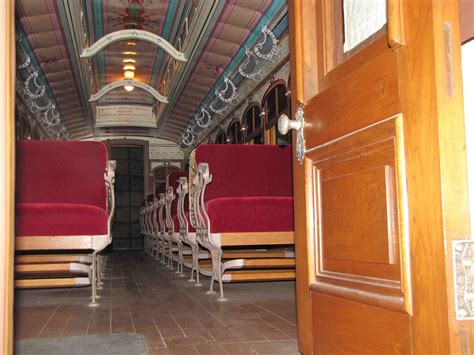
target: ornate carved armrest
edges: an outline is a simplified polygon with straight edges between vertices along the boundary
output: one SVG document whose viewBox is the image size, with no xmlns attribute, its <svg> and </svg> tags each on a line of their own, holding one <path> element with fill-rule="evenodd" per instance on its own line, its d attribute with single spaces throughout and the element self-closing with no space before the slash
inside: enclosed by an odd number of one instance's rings
<svg viewBox="0 0 474 355">
<path fill-rule="evenodd" d="M 164 219 L 163 212 L 165 209 L 166 202 L 164 193 L 160 193 L 158 199 L 158 210 L 159 228 L 158 233 L 162 233 L 164 235 L 166 232 L 165 220 Z"/>
<path fill-rule="evenodd" d="M 206 163 L 200 163 L 197 168 L 196 178 L 196 188 L 199 192 L 196 198 L 197 202 L 197 211 L 199 215 L 201 224 L 201 238 L 206 238 L 206 243 L 212 243 L 211 234 L 211 224 L 205 205 L 205 193 L 207 185 L 212 182 L 212 176 L 209 171 L 209 165 Z"/>
<path fill-rule="evenodd" d="M 188 191 L 187 178 L 185 177 L 180 177 L 178 181 L 179 184 L 176 191 L 178 195 L 178 206 L 177 210 L 178 218 L 180 225 L 180 232 L 188 232 L 188 223 L 185 214 L 186 212 L 184 208 L 184 203 L 187 193 L 188 195 Z"/>
<path fill-rule="evenodd" d="M 167 188 L 166 186 L 165 199 L 166 221 L 165 224 L 167 228 L 167 232 L 172 234 L 174 231 L 174 225 L 171 214 L 171 208 L 172 202 L 175 198 L 175 195 L 171 186 L 168 186 Z"/>
<path fill-rule="evenodd" d="M 116 161 L 108 160 L 107 167 L 104 175 L 104 179 L 107 189 L 107 197 L 108 219 L 108 244 L 110 244 L 112 236 L 111 233 L 112 226 L 115 208 L 115 196 L 114 189 L 115 177 Z"/>
</svg>

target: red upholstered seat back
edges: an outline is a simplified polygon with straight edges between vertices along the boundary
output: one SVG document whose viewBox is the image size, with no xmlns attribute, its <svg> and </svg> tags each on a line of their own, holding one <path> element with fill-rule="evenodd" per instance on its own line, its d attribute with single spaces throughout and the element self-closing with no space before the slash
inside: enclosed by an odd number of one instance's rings
<svg viewBox="0 0 474 355">
<path fill-rule="evenodd" d="M 205 197 L 206 201 L 221 197 L 280 196 L 293 196 L 292 177 L 292 153 L 291 146 L 263 145 L 213 145 L 201 145 L 197 147 L 195 152 L 196 166 L 202 162 L 208 163 L 210 172 L 213 180 L 206 188 Z"/>
<path fill-rule="evenodd" d="M 106 146 L 98 142 L 68 141 L 18 141 L 16 147 L 16 203 L 63 203 L 93 205 L 105 209 L 107 200 L 104 176 L 107 160 Z"/>
<path fill-rule="evenodd" d="M 179 185 L 178 181 L 180 177 L 186 177 L 188 176 L 188 172 L 182 171 L 175 171 L 177 172 L 173 172 L 168 175 L 168 186 L 171 186 L 173 189 L 173 193 L 175 194 L 175 198 L 172 202 L 171 207 L 171 215 L 172 217 L 176 215 L 177 213 L 178 196 L 176 192 L 176 190 Z M 185 203 L 185 210 L 186 208 L 186 201 Z"/>
</svg>

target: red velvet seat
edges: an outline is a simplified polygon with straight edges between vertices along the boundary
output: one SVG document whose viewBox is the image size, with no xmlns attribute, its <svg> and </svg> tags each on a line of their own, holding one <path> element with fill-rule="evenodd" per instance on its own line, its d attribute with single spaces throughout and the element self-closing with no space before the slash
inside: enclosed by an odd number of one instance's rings
<svg viewBox="0 0 474 355">
<path fill-rule="evenodd" d="M 271 280 L 282 280 L 280 271 L 284 271 L 286 279 L 294 279 L 294 263 L 288 262 L 284 265 L 291 268 L 274 271 L 268 271 L 269 265 L 276 268 L 282 262 L 273 258 L 273 253 L 269 251 L 267 260 L 251 260 L 253 252 L 247 259 L 244 252 L 240 253 L 239 260 L 222 259 L 226 247 L 241 248 L 251 246 L 271 246 L 294 245 L 293 193 L 292 178 L 292 151 L 290 146 L 282 147 L 274 145 L 199 145 L 190 158 L 190 180 L 194 187 L 194 194 L 190 194 L 194 217 L 197 224 L 197 239 L 202 246 L 210 251 L 212 258 L 212 267 L 211 294 L 214 280 L 219 282 L 221 299 L 223 296 L 222 282 L 232 282 L 232 273 L 225 274 L 227 270 L 242 268 L 261 268 L 265 270 L 261 274 L 249 272 L 246 281 Z"/>
<path fill-rule="evenodd" d="M 199 145 L 195 151 L 195 168 L 201 163 L 207 163 L 213 181 L 207 185 L 204 196 L 205 207 L 210 219 L 210 233 L 227 233 L 244 232 L 253 233 L 257 232 L 294 231 L 293 216 L 292 154 L 290 145 L 284 147 L 273 145 Z"/>
<path fill-rule="evenodd" d="M 109 214 L 107 208 L 107 190 L 104 176 L 107 166 L 107 152 L 104 144 L 97 142 L 67 141 L 18 141 L 16 152 L 16 237 L 85 236 L 91 237 L 96 236 L 107 237 L 109 225 Z M 50 245 L 45 245 L 45 249 L 55 249 Z"/>
<path fill-rule="evenodd" d="M 195 151 L 195 168 L 202 162 L 207 163 L 214 181 L 206 187 L 205 202 L 219 197 L 256 196 L 286 196 L 291 197 L 293 193 L 292 176 L 292 154 L 290 146 L 281 147 L 274 145 L 199 145 Z"/>
<path fill-rule="evenodd" d="M 92 303 L 96 304 L 96 287 L 100 282 L 100 269 L 97 253 L 104 249 L 111 241 L 110 231 L 114 208 L 113 184 L 115 164 L 107 161 L 107 151 L 104 144 L 97 142 L 71 141 L 18 141 L 16 147 L 16 179 L 15 194 L 16 198 L 15 221 L 17 238 L 15 248 L 22 251 L 55 250 L 85 250 L 92 251 L 91 281 L 78 283 L 82 285 L 92 283 Z M 50 285 L 47 281 L 44 285 Z"/>
<path fill-rule="evenodd" d="M 105 147 L 102 143 L 96 142 L 66 141 L 18 141 L 16 152 L 16 187 L 15 191 L 16 203 L 67 203 L 92 205 L 106 209 L 107 193 L 104 181 L 104 174 L 107 164 L 107 152 Z"/>
<path fill-rule="evenodd" d="M 107 234 L 107 223 L 108 215 L 105 209 L 92 205 L 59 203 L 18 203 L 16 206 L 16 216 L 15 223 L 16 233 L 18 237 L 31 236 L 68 236 L 91 235 L 103 235 Z"/>
<path fill-rule="evenodd" d="M 206 210 L 212 223 L 212 233 L 235 233 L 240 232 L 244 233 L 293 231 L 293 197 L 264 196 L 252 196 L 250 197 L 228 197 L 218 198 L 208 201 L 205 205 Z"/>
</svg>

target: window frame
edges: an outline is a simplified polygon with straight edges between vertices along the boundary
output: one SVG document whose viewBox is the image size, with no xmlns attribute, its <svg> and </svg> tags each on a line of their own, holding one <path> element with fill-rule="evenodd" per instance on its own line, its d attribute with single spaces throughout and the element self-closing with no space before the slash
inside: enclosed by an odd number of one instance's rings
<svg viewBox="0 0 474 355">
<path fill-rule="evenodd" d="M 277 125 L 279 116 L 284 113 L 289 115 L 290 105 L 288 95 L 285 94 L 288 92 L 288 87 L 283 79 L 279 79 L 272 83 L 267 90 L 264 95 L 261 104 L 262 112 L 264 112 L 265 129 L 269 129 L 272 127 Z M 275 111 L 276 113 L 275 117 L 269 118 L 268 111 L 267 99 L 268 99 L 272 92 L 272 91 L 276 91 L 275 100 Z M 282 87 L 283 94 L 285 97 L 286 107 L 280 111 L 278 96 L 279 92 L 278 87 Z"/>
<path fill-rule="evenodd" d="M 242 129 L 242 125 L 240 121 L 236 118 L 231 121 L 232 122 L 228 125 L 227 132 L 227 140 L 229 140 L 230 138 L 229 144 L 244 144 L 245 140 L 244 135 Z"/>
<path fill-rule="evenodd" d="M 217 134 L 215 140 L 214 139 L 215 144 L 227 144 L 227 136 L 225 131 L 221 129 Z M 222 136 L 224 137 L 223 142 L 220 142 L 220 137 Z"/>
<path fill-rule="evenodd" d="M 285 114 L 290 116 L 291 104 L 291 99 L 288 94 L 288 87 L 283 79 L 279 79 L 271 83 L 264 95 L 261 103 L 263 119 L 265 127 L 265 142 L 268 144 L 278 144 L 278 137 L 277 126 L 280 115 Z M 269 111 L 270 99 L 273 94 L 275 116 L 270 118 Z M 289 134 L 285 144 L 291 144 L 291 134 Z M 283 101 L 285 105 L 283 108 L 279 106 Z"/>
<path fill-rule="evenodd" d="M 261 134 L 262 137 L 262 143 L 260 144 L 265 144 L 264 125 L 264 120 L 261 115 L 261 109 L 260 105 L 256 102 L 251 102 L 247 107 L 244 112 L 242 116 L 242 124 L 245 129 L 245 135 L 244 140 L 246 144 L 252 141 Z M 247 117 L 248 113 L 252 110 L 252 131 L 249 128 Z M 257 115 L 260 122 L 260 124 L 256 129 L 256 119 Z M 257 113 L 254 112 L 254 109 L 258 109 Z"/>
</svg>

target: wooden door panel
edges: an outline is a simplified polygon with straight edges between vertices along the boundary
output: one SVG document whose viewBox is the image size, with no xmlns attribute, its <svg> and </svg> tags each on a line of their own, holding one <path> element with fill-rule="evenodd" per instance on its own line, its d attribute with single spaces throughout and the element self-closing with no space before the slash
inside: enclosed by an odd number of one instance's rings
<svg viewBox="0 0 474 355">
<path fill-rule="evenodd" d="M 390 242 L 393 237 L 389 233 L 387 206 L 392 205 L 391 200 L 386 188 L 390 186 L 388 181 L 391 174 L 389 165 L 382 165 L 364 170 L 354 171 L 348 174 L 328 178 L 324 178 L 324 170 L 318 169 L 319 175 L 320 204 L 322 248 L 324 269 L 338 272 L 327 267 L 330 261 L 334 263 L 333 267 L 337 267 L 337 261 L 352 261 L 356 263 L 364 263 L 393 264 L 394 252 Z"/>
<path fill-rule="evenodd" d="M 312 293 L 314 329 L 314 352 L 320 354 L 406 354 L 410 353 L 410 346 L 409 315 L 401 313 L 334 297 L 318 293 Z"/>
<path fill-rule="evenodd" d="M 310 118 L 305 127 L 306 150 L 310 150 L 320 145 L 376 123 L 401 112 L 400 91 L 398 76 L 397 57 L 396 53 L 387 51 L 360 67 L 354 67 L 352 73 L 345 76 L 335 84 L 310 100 L 305 106 L 305 116 Z M 378 71 L 373 71 L 375 66 Z"/>
<path fill-rule="evenodd" d="M 361 149 L 346 153 L 342 158 L 338 156 L 320 163 L 315 163 L 315 173 L 318 195 L 319 229 L 323 269 L 329 271 L 341 272 L 354 266 L 356 274 L 371 277 L 385 277 L 399 281 L 398 254 L 398 223 L 395 178 L 395 154 L 393 140 L 365 148 L 361 153 Z M 387 150 L 379 151 L 382 147 Z"/>
<path fill-rule="evenodd" d="M 408 256 L 406 252 L 407 236 L 402 226 L 406 223 L 406 214 L 402 207 L 406 198 L 404 171 L 402 128 L 402 116 L 396 116 L 313 149 L 306 157 L 313 163 L 312 177 L 314 194 L 315 244 L 316 248 L 315 279 L 310 288 L 320 293 L 325 293 L 373 305 L 383 305 L 388 308 L 410 313 L 410 297 L 409 276 L 403 273 L 408 269 Z"/>
</svg>

